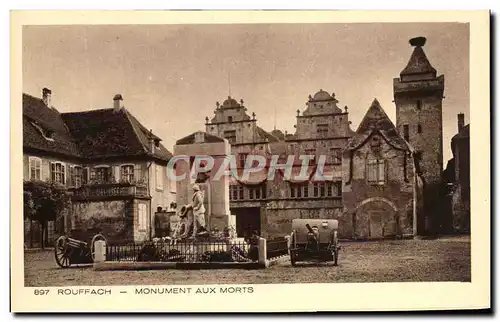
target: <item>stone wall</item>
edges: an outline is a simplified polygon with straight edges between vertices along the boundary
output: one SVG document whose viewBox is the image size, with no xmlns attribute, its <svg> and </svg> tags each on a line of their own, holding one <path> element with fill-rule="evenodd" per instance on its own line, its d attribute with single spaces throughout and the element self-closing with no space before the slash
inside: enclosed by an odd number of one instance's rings
<svg viewBox="0 0 500 322">
<path fill-rule="evenodd" d="M 367 181 L 367 160 L 374 156 L 370 146 L 366 144 L 354 152 L 352 163 L 352 178 L 349 182 L 350 164 L 350 158 L 344 154 L 343 165 L 343 199 L 344 211 L 345 237 L 364 238 L 376 238 L 407 234 L 413 234 L 414 188 L 414 171 L 411 158 L 402 151 L 394 149 L 383 139 L 380 147 L 379 158 L 386 160 L 385 173 L 385 183 L 381 185 L 372 184 Z"/>
<path fill-rule="evenodd" d="M 462 198 L 463 190 L 462 186 L 459 183 L 455 188 L 451 199 L 452 203 L 453 223 L 453 231 L 460 233 L 470 233 L 470 202 L 464 202 L 464 199 Z"/>
<path fill-rule="evenodd" d="M 94 230 L 100 231 L 106 238 L 110 242 L 116 242 L 129 241 L 133 240 L 134 234 L 133 226 L 134 224 L 134 205 L 133 201 L 127 200 L 112 200 L 110 201 L 93 201 L 73 202 L 72 209 L 71 228 L 83 231 Z"/>
</svg>

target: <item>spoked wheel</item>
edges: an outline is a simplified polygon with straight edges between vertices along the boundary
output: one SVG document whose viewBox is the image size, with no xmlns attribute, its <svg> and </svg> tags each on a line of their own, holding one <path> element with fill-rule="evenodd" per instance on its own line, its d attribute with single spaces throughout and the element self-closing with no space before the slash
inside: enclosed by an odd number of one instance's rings
<svg viewBox="0 0 500 322">
<path fill-rule="evenodd" d="M 336 249 L 333 254 L 334 258 L 334 266 L 338 266 L 338 254 L 339 250 L 337 249 Z"/>
<path fill-rule="evenodd" d="M 289 248 L 291 265 L 294 266 L 296 265 L 296 256 L 294 252 L 294 251 L 291 250 L 295 248 L 295 234 L 293 231 L 290 237 L 290 244 Z"/>
<path fill-rule="evenodd" d="M 71 265 L 70 261 L 70 257 L 73 250 L 70 246 L 69 248 L 68 238 L 65 236 L 60 236 L 57 240 L 55 244 L 55 259 L 57 264 L 62 268 L 66 268 L 70 266 Z"/>
<path fill-rule="evenodd" d="M 90 248 L 91 246 L 91 253 L 92 261 L 96 260 L 95 259 L 95 242 L 98 241 L 103 241 L 106 243 L 107 243 L 106 238 L 101 234 L 97 234 L 92 238 Z"/>
</svg>

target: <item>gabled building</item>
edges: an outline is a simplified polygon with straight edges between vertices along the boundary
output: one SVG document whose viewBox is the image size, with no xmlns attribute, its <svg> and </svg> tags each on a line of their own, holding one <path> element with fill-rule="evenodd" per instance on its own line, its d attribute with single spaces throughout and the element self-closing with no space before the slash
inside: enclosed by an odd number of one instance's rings
<svg viewBox="0 0 500 322">
<path fill-rule="evenodd" d="M 216 103 L 215 116 L 210 120 L 207 116 L 206 133 L 226 138 L 231 145 L 231 152 L 237 160 L 238 171 L 240 175 L 249 154 L 265 155 L 269 166 L 273 155 L 279 156 L 278 164 L 286 164 L 289 156 L 295 156 L 291 175 L 287 177 L 283 171 L 277 170 L 272 178 L 268 177 L 268 169 L 253 174 L 246 180 L 233 180 L 230 186 L 230 213 L 236 216 L 236 230 L 240 237 L 252 231 L 256 231 L 263 236 L 283 236 L 290 233 L 292 218 L 338 218 L 342 212 L 342 151 L 353 132 L 349 125 L 347 107 L 343 110 L 337 106 L 338 101 L 334 95 L 320 89 L 314 96 L 309 95 L 304 112 L 297 110 L 297 121 L 295 133 L 285 133 L 276 129 L 269 133 L 258 126 L 255 114 L 250 117 L 242 101 L 238 102 L 230 97 L 221 104 Z M 323 172 L 334 179 L 318 180 L 314 178 L 318 161 L 320 156 L 326 157 Z M 300 155 L 307 155 L 311 156 L 308 178 L 299 178 L 301 164 Z"/>
<path fill-rule="evenodd" d="M 24 179 L 56 182 L 68 188 L 72 195 L 72 207 L 68 212 L 57 224 L 57 233 L 100 230 L 111 240 L 141 240 L 149 238 L 153 235 L 154 212 L 168 210 L 175 202 L 175 185 L 168 180 L 166 173 L 166 166 L 172 155 L 161 143 L 161 139 L 141 124 L 122 104 L 122 95 L 115 95 L 112 108 L 70 113 L 59 113 L 50 103 L 51 91 L 45 88 L 42 93 L 42 99 L 23 93 L 23 139 Z"/>
<path fill-rule="evenodd" d="M 343 227 L 343 235 L 355 238 L 371 239 L 404 236 L 412 236 L 416 229 L 416 224 L 418 200 L 418 180 L 414 163 L 413 149 L 400 135 L 394 125 L 376 99 L 375 99 L 368 110 L 354 135 L 345 148 L 343 155 L 343 183 L 342 196 L 344 208 L 344 212 L 340 220 L 340 227 Z"/>
<path fill-rule="evenodd" d="M 449 205 L 447 216 L 443 222 L 443 226 L 451 233 L 470 233 L 470 124 L 465 125 L 464 113 L 460 113 L 457 117 L 458 130 L 451 140 L 451 146 L 453 157 L 448 161 L 447 166 L 444 172 L 444 176 L 445 184 L 449 187 L 447 200 Z"/>
</svg>

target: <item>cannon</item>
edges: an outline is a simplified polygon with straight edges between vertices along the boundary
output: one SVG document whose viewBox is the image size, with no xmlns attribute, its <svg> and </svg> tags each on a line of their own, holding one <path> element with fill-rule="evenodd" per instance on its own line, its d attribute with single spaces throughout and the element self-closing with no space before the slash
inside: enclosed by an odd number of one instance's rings
<svg viewBox="0 0 500 322">
<path fill-rule="evenodd" d="M 63 268 L 67 268 L 72 265 L 85 264 L 90 264 L 94 262 L 95 256 L 95 242 L 101 240 L 106 242 L 106 238 L 100 233 L 93 236 L 91 240 L 87 242 L 64 235 L 59 237 L 56 241 L 54 249 L 56 262 L 59 267 Z"/>
<path fill-rule="evenodd" d="M 333 261 L 336 267 L 338 264 L 338 256 L 340 249 L 338 238 L 338 220 L 330 219 L 294 219 L 292 222 L 292 231 L 288 241 L 288 249 L 292 266 L 295 266 L 298 261 L 307 261 L 326 262 Z"/>
</svg>

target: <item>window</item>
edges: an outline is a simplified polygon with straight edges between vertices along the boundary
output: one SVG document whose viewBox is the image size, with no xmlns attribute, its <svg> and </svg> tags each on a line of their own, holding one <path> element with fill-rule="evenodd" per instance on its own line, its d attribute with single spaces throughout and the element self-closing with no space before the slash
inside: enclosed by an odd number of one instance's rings
<svg viewBox="0 0 500 322">
<path fill-rule="evenodd" d="M 32 180 L 41 180 L 41 169 L 42 161 L 40 158 L 36 157 L 29 157 L 29 179 Z"/>
<path fill-rule="evenodd" d="M 328 124 L 317 124 L 317 131 L 318 137 L 323 138 L 328 137 Z"/>
<path fill-rule="evenodd" d="M 245 164 L 248 154 L 244 153 L 240 153 L 239 155 L 238 153 L 238 163 L 239 167 L 243 167 L 242 168 L 246 165 Z"/>
<path fill-rule="evenodd" d="M 54 162 L 52 163 L 51 164 L 51 180 L 54 182 L 64 185 L 66 184 L 66 168 L 64 163 L 58 162 Z"/>
<path fill-rule="evenodd" d="M 161 190 L 163 190 L 163 167 L 159 165 L 155 165 L 156 179 L 156 189 Z"/>
<path fill-rule="evenodd" d="M 244 193 L 243 186 L 239 185 L 231 185 L 230 188 L 230 200 L 243 200 L 244 198 Z"/>
<path fill-rule="evenodd" d="M 416 105 L 417 109 L 420 110 L 422 106 L 422 101 L 421 100 L 417 100 Z"/>
<path fill-rule="evenodd" d="M 314 157 L 309 160 L 309 164 L 314 165 L 315 163 L 316 154 L 316 150 L 314 149 L 306 149 L 305 152 L 306 155 L 309 155 Z"/>
<path fill-rule="evenodd" d="M 340 181 L 336 182 L 328 182 L 327 193 L 328 196 L 336 197 L 340 197 L 342 194 L 342 182 Z"/>
<path fill-rule="evenodd" d="M 330 148 L 331 154 L 331 163 L 334 164 L 341 164 L 342 162 L 342 149 L 338 148 L 332 148 L 331 150 Z"/>
<path fill-rule="evenodd" d="M 109 167 L 107 166 L 100 166 L 95 168 L 94 180 L 98 182 L 96 183 L 106 183 L 110 182 L 111 176 L 111 172 Z"/>
<path fill-rule="evenodd" d="M 317 182 L 313 183 L 313 194 L 312 196 L 316 198 L 329 197 L 340 197 L 341 195 L 341 183 L 340 181 L 338 182 Z"/>
<path fill-rule="evenodd" d="M 409 142 L 409 125 L 406 124 L 404 125 L 403 126 L 404 139 L 408 142 Z"/>
<path fill-rule="evenodd" d="M 369 183 L 373 184 L 377 184 L 381 185 L 385 183 L 385 161 L 383 160 L 378 159 L 376 160 L 368 160 L 367 167 L 367 179 Z"/>
<path fill-rule="evenodd" d="M 249 189 L 249 199 L 252 200 L 256 200 L 265 199 L 266 194 L 265 191 L 265 186 L 261 186 L 257 187 L 253 187 Z"/>
<path fill-rule="evenodd" d="M 224 138 L 228 140 L 230 144 L 231 143 L 235 143 L 236 141 L 236 131 L 234 130 L 230 130 L 228 131 L 224 131 Z"/>
<path fill-rule="evenodd" d="M 306 198 L 310 197 L 309 196 L 309 186 L 310 185 L 306 184 L 302 186 L 303 193 L 303 197 Z"/>
<path fill-rule="evenodd" d="M 134 166 L 132 165 L 122 165 L 120 168 L 120 180 L 126 182 L 130 182 L 128 183 L 134 182 Z"/>
<path fill-rule="evenodd" d="M 74 166 L 70 167 L 70 175 L 71 185 L 77 188 L 81 186 L 82 184 L 83 171 L 82 167 L 78 166 Z"/>
<path fill-rule="evenodd" d="M 147 205 L 143 203 L 139 203 L 138 206 L 138 230 L 142 232 L 147 231 L 148 225 L 147 206 Z"/>
<path fill-rule="evenodd" d="M 233 121 L 233 117 L 232 116 L 228 116 L 228 122 L 232 122 Z"/>
<path fill-rule="evenodd" d="M 320 197 L 324 197 L 325 195 L 326 190 L 325 183 L 321 183 L 320 185 L 319 183 L 319 189 Z"/>
<path fill-rule="evenodd" d="M 309 190 L 308 183 L 302 184 L 290 184 L 290 198 L 308 198 L 309 196 Z"/>
<path fill-rule="evenodd" d="M 82 185 L 88 184 L 89 176 L 89 169 L 90 168 L 86 167 L 82 169 Z"/>
<path fill-rule="evenodd" d="M 381 145 L 381 141 L 379 136 L 378 135 L 374 135 L 371 140 L 370 145 L 373 148 L 379 148 Z"/>
<path fill-rule="evenodd" d="M 52 130 L 48 130 L 43 128 L 38 124 L 34 122 L 30 123 L 35 127 L 46 140 L 50 141 L 54 141 L 53 136 L 54 132 Z"/>
<path fill-rule="evenodd" d="M 422 127 L 419 123 L 417 126 L 417 133 L 422 133 Z"/>
</svg>

